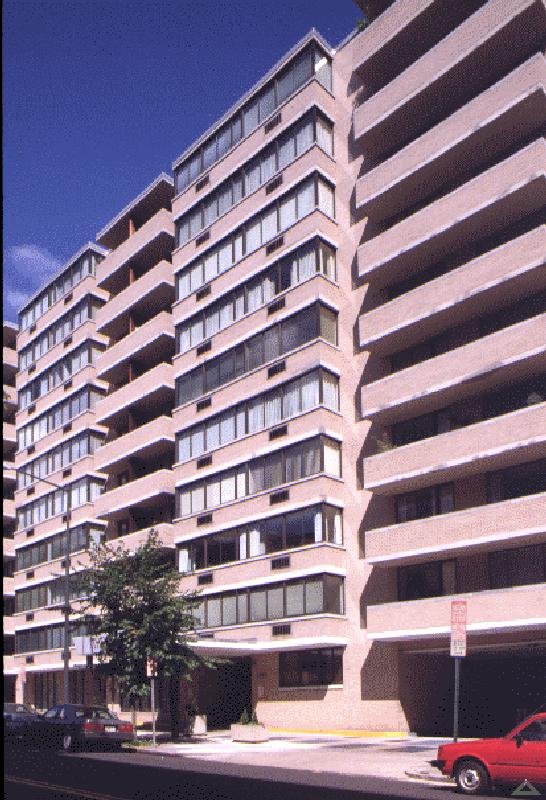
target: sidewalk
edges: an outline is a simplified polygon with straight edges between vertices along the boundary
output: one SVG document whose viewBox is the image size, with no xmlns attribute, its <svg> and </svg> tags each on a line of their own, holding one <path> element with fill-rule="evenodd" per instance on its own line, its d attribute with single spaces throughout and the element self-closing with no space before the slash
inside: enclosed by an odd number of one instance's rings
<svg viewBox="0 0 546 800">
<path fill-rule="evenodd" d="M 438 745 L 449 739 L 422 738 L 414 736 L 394 735 L 382 736 L 376 733 L 354 732 L 339 734 L 333 733 L 287 733 L 271 732 L 269 741 L 261 744 L 246 744 L 231 741 L 229 732 L 215 732 L 201 738 L 179 743 L 159 742 L 155 745 L 139 746 L 138 751 L 171 756 L 179 755 L 188 758 L 239 765 L 262 766 L 268 768 L 281 768 L 317 773 L 335 773 L 346 776 L 370 776 L 405 781 L 411 780 L 423 781 L 431 785 L 452 786 L 449 782 L 427 762 L 436 757 Z"/>
</svg>

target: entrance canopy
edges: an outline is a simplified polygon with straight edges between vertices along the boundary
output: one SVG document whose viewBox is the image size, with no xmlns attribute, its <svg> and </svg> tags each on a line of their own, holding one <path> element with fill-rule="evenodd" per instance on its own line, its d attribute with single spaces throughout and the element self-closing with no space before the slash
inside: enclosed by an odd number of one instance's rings
<svg viewBox="0 0 546 800">
<path fill-rule="evenodd" d="M 217 639 L 203 639 L 187 644 L 194 650 L 212 656 L 249 656 L 255 654 L 293 650 L 315 649 L 321 647 L 345 647 L 349 641 L 345 638 L 330 636 L 315 637 L 305 638 L 290 638 L 278 640 L 269 640 L 259 641 L 255 639 L 241 640 Z"/>
</svg>

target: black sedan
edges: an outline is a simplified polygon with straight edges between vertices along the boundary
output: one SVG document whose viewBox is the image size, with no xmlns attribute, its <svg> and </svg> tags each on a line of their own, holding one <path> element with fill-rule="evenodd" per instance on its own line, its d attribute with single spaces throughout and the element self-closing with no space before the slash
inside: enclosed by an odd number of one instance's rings
<svg viewBox="0 0 546 800">
<path fill-rule="evenodd" d="M 4 736 L 6 740 L 23 740 L 29 727 L 29 726 L 39 718 L 38 714 L 27 706 L 20 703 L 12 703 L 6 702 L 3 706 Z"/>
<path fill-rule="evenodd" d="M 134 728 L 132 724 L 121 720 L 104 707 L 73 704 L 66 704 L 53 706 L 41 716 L 37 720 L 32 727 L 32 736 L 34 744 L 59 747 L 66 751 L 71 751 L 79 746 L 95 744 L 107 744 L 116 749 L 120 749 L 123 741 L 130 741 L 134 739 Z"/>
</svg>

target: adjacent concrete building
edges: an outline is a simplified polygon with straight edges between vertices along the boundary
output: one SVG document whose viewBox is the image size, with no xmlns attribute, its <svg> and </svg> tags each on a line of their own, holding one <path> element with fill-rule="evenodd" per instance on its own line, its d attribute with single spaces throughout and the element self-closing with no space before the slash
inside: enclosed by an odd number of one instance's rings
<svg viewBox="0 0 546 800">
<path fill-rule="evenodd" d="M 20 314 L 17 417 L 16 666 L 29 701 L 48 705 L 60 673 L 49 549 L 61 535 L 63 509 L 45 483 L 29 483 L 22 469 L 63 484 L 81 503 L 71 516 L 82 532 L 79 550 L 100 537 L 136 546 L 154 525 L 180 570 L 182 590 L 199 590 L 195 649 L 225 659 L 214 674 L 203 674 L 182 696 L 208 715 L 210 727 L 225 727 L 250 706 L 266 724 L 280 728 L 360 728 L 446 733 L 450 725 L 453 680 L 449 649 L 451 599 L 467 600 L 468 654 L 463 665 L 462 726 L 468 734 L 499 730 L 545 701 L 543 676 L 546 659 L 546 406 L 545 61 L 546 9 L 542 0 L 399 0 L 365 3 L 371 22 L 334 49 L 314 30 L 173 163 L 173 178 L 163 173 L 111 221 Z M 114 683 L 83 669 L 86 660 L 73 654 L 74 691 L 126 708 Z M 46 467 L 76 434 L 88 436 L 88 450 L 59 471 Z M 56 339 L 55 331 L 84 297 L 91 313 Z M 90 400 L 78 419 L 63 416 L 64 402 L 86 390 Z M 94 266 L 58 293 L 56 288 L 85 258 Z"/>
<path fill-rule="evenodd" d="M 17 370 L 17 357 L 16 346 L 17 326 L 8 322 L 3 322 L 3 523 L 2 527 L 3 553 L 3 646 L 4 702 L 13 701 L 15 696 L 16 667 L 14 657 L 14 622 L 13 617 L 15 600 L 14 583 L 14 570 L 15 554 L 14 547 L 15 513 L 14 493 L 15 481 L 15 469 L 14 458 L 16 446 L 15 425 L 15 413 L 17 406 L 15 387 L 15 377 Z"/>
</svg>

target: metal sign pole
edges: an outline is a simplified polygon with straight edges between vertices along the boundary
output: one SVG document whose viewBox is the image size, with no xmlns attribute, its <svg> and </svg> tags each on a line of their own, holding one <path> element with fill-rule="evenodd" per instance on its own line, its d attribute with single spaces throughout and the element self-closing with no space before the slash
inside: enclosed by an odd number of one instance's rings
<svg viewBox="0 0 546 800">
<path fill-rule="evenodd" d="M 155 711 L 155 678 L 152 674 L 151 681 L 151 701 L 152 723 L 152 741 L 154 747 L 156 744 L 156 734 Z"/>
<path fill-rule="evenodd" d="M 460 678 L 460 671 L 461 657 L 454 657 L 454 663 L 455 669 L 454 676 L 454 716 L 453 741 L 457 743 L 458 737 L 459 715 Z"/>
<path fill-rule="evenodd" d="M 457 742 L 458 738 L 459 720 L 460 676 L 461 659 L 466 655 L 467 637 L 467 605 L 465 600 L 456 600 L 451 602 L 451 625 L 450 654 L 454 661 L 454 703 L 453 726 L 453 741 Z"/>
</svg>

